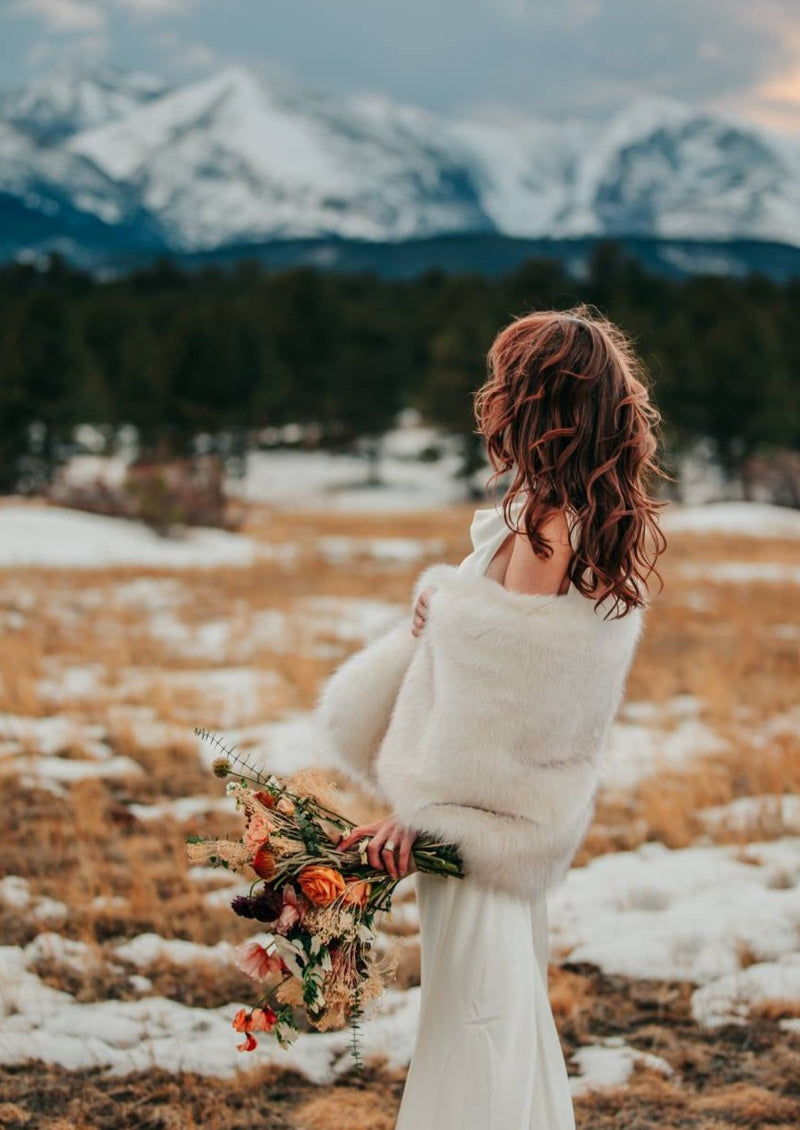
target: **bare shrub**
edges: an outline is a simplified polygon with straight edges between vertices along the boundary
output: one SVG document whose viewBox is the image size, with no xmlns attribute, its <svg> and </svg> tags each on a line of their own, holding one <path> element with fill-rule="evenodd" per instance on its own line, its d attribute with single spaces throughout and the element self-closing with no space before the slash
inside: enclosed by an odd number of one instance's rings
<svg viewBox="0 0 800 1130">
<path fill-rule="evenodd" d="M 800 452 L 789 449 L 779 449 L 771 453 L 751 456 L 742 466 L 742 480 L 746 498 L 773 502 L 778 504 L 800 509 Z"/>
<path fill-rule="evenodd" d="M 122 517 L 142 521 L 162 535 L 171 534 L 176 528 L 198 526 L 238 530 L 244 521 L 245 509 L 241 501 L 229 499 L 225 487 L 223 463 L 217 455 L 203 456 L 156 462 L 141 462 L 130 465 L 121 477 L 115 478 L 99 475 L 86 479 L 72 480 L 67 469 L 57 476 L 48 493 L 50 501 L 70 507 L 108 516 Z"/>
</svg>

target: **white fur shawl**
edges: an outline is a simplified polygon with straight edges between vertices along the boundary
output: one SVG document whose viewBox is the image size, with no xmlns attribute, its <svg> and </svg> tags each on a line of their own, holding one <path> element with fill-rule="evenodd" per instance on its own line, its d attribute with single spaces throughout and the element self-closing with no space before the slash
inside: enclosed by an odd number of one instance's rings
<svg viewBox="0 0 800 1130">
<path fill-rule="evenodd" d="M 622 699 L 628 671 L 643 628 L 644 612 L 637 608 L 621 619 L 603 619 L 606 603 L 595 613 L 593 602 L 574 590 L 565 597 L 512 593 L 488 577 L 459 573 L 455 566 L 439 564 L 422 571 L 414 586 L 412 605 L 423 588 L 434 587 L 427 624 L 419 637 L 412 636 L 410 616 L 345 661 L 321 690 L 315 720 L 326 756 L 369 790 L 386 801 L 403 824 L 459 844 L 467 873 L 477 882 L 526 898 L 535 898 L 564 877 L 591 820 L 605 740 Z"/>
</svg>

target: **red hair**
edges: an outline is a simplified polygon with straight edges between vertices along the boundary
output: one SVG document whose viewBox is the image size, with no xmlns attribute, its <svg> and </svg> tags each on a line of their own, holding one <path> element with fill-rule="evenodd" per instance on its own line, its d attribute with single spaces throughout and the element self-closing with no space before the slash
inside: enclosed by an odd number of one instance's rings
<svg viewBox="0 0 800 1130">
<path fill-rule="evenodd" d="M 666 504 L 649 496 L 654 477 L 671 478 L 657 463 L 661 415 L 649 397 L 645 370 L 626 334 L 592 308 L 582 305 L 566 312 L 546 311 L 521 315 L 498 333 L 487 356 L 488 379 L 474 395 L 475 417 L 494 471 L 487 486 L 512 471 L 512 480 L 502 504 L 508 528 L 521 532 L 510 520 L 510 505 L 521 491 L 529 494 L 519 517 L 537 556 L 549 557 L 553 550 L 539 529 L 555 508 L 571 510 L 580 518 L 580 541 L 568 570 L 571 581 L 584 596 L 595 596 L 596 607 L 610 595 L 619 616 L 646 603 L 647 577 L 653 572 L 664 583 L 654 564 L 667 545 L 658 523 L 658 510 Z"/>
</svg>

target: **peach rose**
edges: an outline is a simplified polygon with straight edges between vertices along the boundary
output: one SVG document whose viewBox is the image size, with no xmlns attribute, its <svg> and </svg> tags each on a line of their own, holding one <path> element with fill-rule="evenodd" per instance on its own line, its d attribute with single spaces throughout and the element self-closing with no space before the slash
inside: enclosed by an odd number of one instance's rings
<svg viewBox="0 0 800 1130">
<path fill-rule="evenodd" d="M 254 812 L 249 816 L 246 827 L 243 839 L 246 846 L 250 851 L 255 851 L 259 845 L 268 839 L 269 835 L 272 830 L 272 826 L 266 818 L 264 814 L 260 812 Z"/>
<path fill-rule="evenodd" d="M 364 880 L 357 880 L 347 884 L 342 897 L 343 902 L 348 905 L 354 905 L 360 907 L 364 907 L 367 903 L 371 890 L 371 882 Z"/>
<path fill-rule="evenodd" d="M 298 876 L 298 881 L 302 891 L 311 902 L 318 906 L 328 906 L 345 890 L 345 882 L 341 873 L 330 867 L 319 865 L 312 865 L 303 869 Z"/>
</svg>

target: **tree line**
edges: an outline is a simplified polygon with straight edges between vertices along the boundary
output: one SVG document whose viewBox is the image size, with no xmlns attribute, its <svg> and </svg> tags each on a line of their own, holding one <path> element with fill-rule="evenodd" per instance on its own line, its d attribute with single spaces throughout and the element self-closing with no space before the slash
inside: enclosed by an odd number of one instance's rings
<svg viewBox="0 0 800 1130">
<path fill-rule="evenodd" d="M 160 459 L 190 453 L 198 434 L 253 436 L 254 430 L 294 423 L 316 425 L 323 442 L 333 445 L 383 433 L 403 406 L 417 407 L 429 421 L 463 437 L 466 463 L 475 452 L 470 394 L 485 378 L 485 355 L 497 330 L 514 316 L 535 308 L 565 308 L 584 301 L 594 305 L 632 334 L 652 376 L 654 398 L 664 417 L 668 459 L 697 438 L 711 440 L 725 469 L 734 473 L 753 455 L 800 448 L 800 280 L 780 284 L 761 277 L 697 277 L 675 281 L 649 273 L 613 244 L 599 244 L 582 278 L 571 277 L 559 263 L 533 259 L 499 278 L 430 270 L 412 279 L 390 280 L 372 273 L 337 274 L 308 267 L 271 273 L 252 261 L 188 272 L 167 259 L 122 277 L 98 279 L 54 256 L 45 268 L 16 264 L 0 267 L 0 490 L 14 490 L 35 435 L 44 465 L 53 466 L 68 448 L 76 424 L 136 427 L 143 456 Z"/>
</svg>

